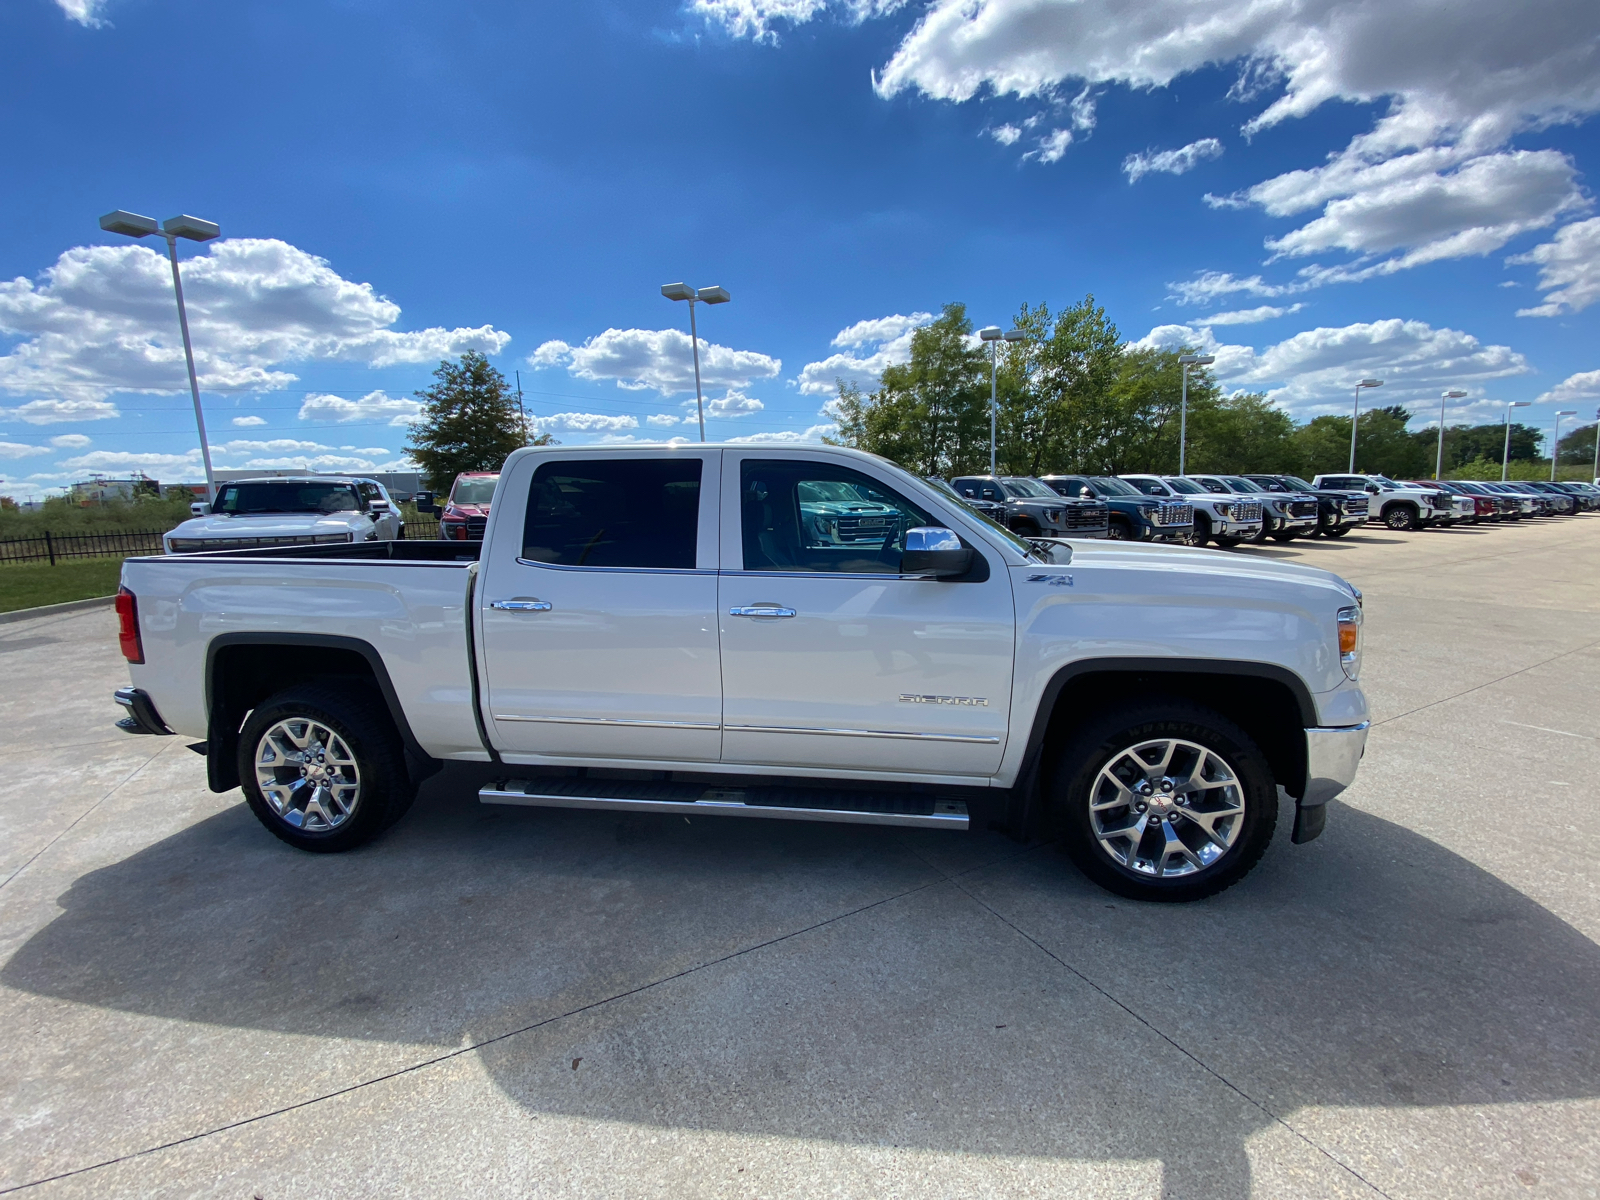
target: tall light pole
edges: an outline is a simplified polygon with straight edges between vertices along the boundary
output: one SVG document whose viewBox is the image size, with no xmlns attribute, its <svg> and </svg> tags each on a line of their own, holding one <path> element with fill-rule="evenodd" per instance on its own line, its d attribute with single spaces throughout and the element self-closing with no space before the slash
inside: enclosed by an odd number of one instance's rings
<svg viewBox="0 0 1600 1200">
<path fill-rule="evenodd" d="M 1508 402 L 1505 423 L 1505 437 L 1502 467 L 1502 482 L 1506 481 L 1508 472 L 1509 450 L 1509 430 L 1511 410 L 1518 407 L 1525 407 L 1530 406 L 1532 402 L 1514 402 Z"/>
<path fill-rule="evenodd" d="M 1595 453 L 1593 475 L 1593 479 L 1600 480 L 1600 409 L 1596 410 Z"/>
<path fill-rule="evenodd" d="M 700 437 L 702 444 L 706 441 L 695 313 L 695 303 L 717 304 L 727 302 L 732 298 L 725 288 L 717 286 L 696 289 L 680 282 L 661 286 L 661 294 L 672 301 L 687 300 L 689 307 Z"/>
<path fill-rule="evenodd" d="M 1355 404 L 1353 412 L 1351 446 L 1348 473 L 1354 474 L 1357 434 L 1359 419 L 1360 394 L 1362 389 L 1382 386 L 1383 381 L 1374 379 L 1361 379 L 1355 386 Z"/>
<path fill-rule="evenodd" d="M 1465 391 L 1452 389 L 1442 392 L 1438 443 L 1435 478 L 1436 482 L 1442 478 L 1442 454 L 1445 423 L 1445 404 L 1447 400 L 1464 398 L 1467 394 Z"/>
<path fill-rule="evenodd" d="M 1182 366 L 1182 390 L 1180 410 L 1180 437 L 1178 473 L 1181 477 L 1185 472 L 1186 446 L 1187 383 L 1190 366 L 1205 366 L 1213 363 L 1216 359 L 1211 355 L 1184 354 L 1177 359 Z"/>
<path fill-rule="evenodd" d="M 165 238 L 168 248 L 183 345 L 206 478 L 208 503 L 216 498 L 215 482 L 199 391 L 176 248 L 176 238 L 204 242 L 220 237 L 220 227 L 212 222 L 186 215 L 171 218 L 159 225 L 154 219 L 118 209 L 100 218 L 99 225 L 102 230 L 138 238 L 156 234 Z"/>
<path fill-rule="evenodd" d="M 979 330 L 979 337 L 990 345 L 991 357 L 990 470 L 990 476 L 997 476 L 997 354 L 999 342 L 1003 339 L 1008 342 L 1019 342 L 1026 338 L 1026 331 L 1015 328 L 1004 332 L 996 325 Z"/>
<path fill-rule="evenodd" d="M 1562 417 L 1576 415 L 1576 410 L 1562 410 L 1555 413 L 1555 421 L 1552 442 L 1552 455 L 1551 482 L 1555 482 L 1557 474 L 1557 465 L 1559 454 L 1559 429 Z"/>
</svg>

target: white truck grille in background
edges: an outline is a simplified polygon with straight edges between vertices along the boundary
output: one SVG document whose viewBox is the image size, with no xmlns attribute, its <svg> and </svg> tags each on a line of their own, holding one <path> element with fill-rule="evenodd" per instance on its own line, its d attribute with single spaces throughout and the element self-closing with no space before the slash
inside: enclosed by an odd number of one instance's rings
<svg viewBox="0 0 1600 1200">
<path fill-rule="evenodd" d="M 1239 501 L 1234 504 L 1235 519 L 1242 522 L 1247 522 L 1260 520 L 1262 516 L 1262 507 L 1259 502 Z"/>
<path fill-rule="evenodd" d="M 1157 526 L 1164 527 L 1189 525 L 1193 524 L 1193 505 L 1188 503 L 1165 503 L 1158 506 L 1152 516 L 1152 523 Z"/>
</svg>

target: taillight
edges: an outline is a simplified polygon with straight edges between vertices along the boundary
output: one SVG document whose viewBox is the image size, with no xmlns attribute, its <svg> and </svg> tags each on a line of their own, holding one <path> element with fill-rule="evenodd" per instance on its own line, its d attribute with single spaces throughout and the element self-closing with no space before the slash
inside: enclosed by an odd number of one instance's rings
<svg viewBox="0 0 1600 1200">
<path fill-rule="evenodd" d="M 119 646 L 126 660 L 131 664 L 143 664 L 144 660 L 135 595 L 125 587 L 121 587 L 115 597 L 115 609 L 119 622 Z"/>
</svg>

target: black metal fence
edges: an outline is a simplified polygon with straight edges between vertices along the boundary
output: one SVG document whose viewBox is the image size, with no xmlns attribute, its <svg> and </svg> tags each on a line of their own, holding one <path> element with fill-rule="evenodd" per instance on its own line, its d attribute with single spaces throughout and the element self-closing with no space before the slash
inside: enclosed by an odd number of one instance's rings
<svg viewBox="0 0 1600 1200">
<path fill-rule="evenodd" d="M 62 560 L 113 557 L 158 553 L 162 551 L 163 530 L 134 530 L 86 534 L 45 533 L 35 537 L 0 539 L 0 564 L 34 562 L 49 562 L 52 566 Z"/>
<path fill-rule="evenodd" d="M 404 521 L 404 535 L 405 539 L 422 540 L 437 539 L 439 535 L 439 523 L 435 520 Z"/>
</svg>

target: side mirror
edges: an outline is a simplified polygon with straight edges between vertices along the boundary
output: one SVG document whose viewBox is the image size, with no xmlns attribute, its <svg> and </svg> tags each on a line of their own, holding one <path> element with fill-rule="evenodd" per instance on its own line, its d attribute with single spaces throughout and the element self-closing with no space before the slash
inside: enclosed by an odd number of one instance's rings
<svg viewBox="0 0 1600 1200">
<path fill-rule="evenodd" d="M 211 510 L 209 503 L 201 501 L 192 501 L 189 508 L 192 517 L 200 517 L 209 515 Z"/>
<path fill-rule="evenodd" d="M 419 513 L 423 513 L 437 515 L 440 511 L 440 507 L 432 497 L 419 497 L 414 504 Z"/>
<path fill-rule="evenodd" d="M 963 546 L 958 535 L 949 529 L 940 527 L 915 527 L 907 531 L 900 569 L 901 574 L 943 578 L 963 575 L 970 569 L 973 553 L 971 549 Z"/>
<path fill-rule="evenodd" d="M 1368 483 L 1370 484 L 1366 485 L 1365 491 L 1370 494 L 1375 495 L 1379 494 L 1380 490 L 1377 485 Z"/>
<path fill-rule="evenodd" d="M 1081 499 L 1094 500 L 1096 496 L 1092 489 L 1086 486 L 1082 486 L 1079 490 L 1078 494 Z"/>
<path fill-rule="evenodd" d="M 369 511 L 374 517 L 384 515 L 392 511 L 392 507 L 389 501 L 381 499 L 369 501 L 368 508 Z"/>
</svg>

